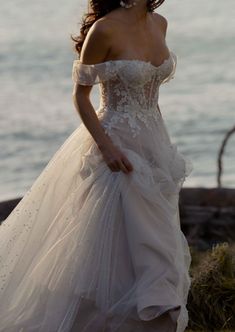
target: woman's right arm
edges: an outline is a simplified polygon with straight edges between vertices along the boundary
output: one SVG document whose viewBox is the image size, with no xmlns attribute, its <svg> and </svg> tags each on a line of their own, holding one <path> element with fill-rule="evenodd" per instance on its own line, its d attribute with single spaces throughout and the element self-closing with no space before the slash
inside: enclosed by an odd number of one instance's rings
<svg viewBox="0 0 235 332">
<path fill-rule="evenodd" d="M 79 114 L 84 124 L 92 136 L 101 152 L 105 161 L 110 169 L 113 171 L 118 171 L 122 170 L 124 173 L 128 173 L 133 170 L 132 165 L 122 152 L 113 144 L 111 139 L 105 132 L 101 125 L 97 115 L 90 100 L 90 93 L 93 86 L 87 86 L 76 83 L 73 92 L 73 100 L 75 107 Z M 80 59 L 83 64 L 93 64 L 103 62 L 109 51 L 110 47 L 111 32 L 108 26 L 102 21 L 94 23 L 87 36 L 83 46 Z"/>
</svg>

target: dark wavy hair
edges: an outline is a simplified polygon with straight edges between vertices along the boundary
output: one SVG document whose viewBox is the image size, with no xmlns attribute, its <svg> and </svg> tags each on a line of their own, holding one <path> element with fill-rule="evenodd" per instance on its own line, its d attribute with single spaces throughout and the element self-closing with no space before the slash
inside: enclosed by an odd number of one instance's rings
<svg viewBox="0 0 235 332">
<path fill-rule="evenodd" d="M 75 42 L 74 49 L 74 51 L 78 53 L 80 55 L 81 50 L 85 39 L 88 32 L 91 27 L 97 20 L 101 18 L 108 13 L 115 9 L 120 7 L 120 0 L 89 0 L 89 3 L 91 10 L 83 16 L 80 31 L 80 35 L 76 36 L 71 35 L 71 39 Z M 164 2 L 166 0 L 147 0 L 147 10 L 148 12 L 152 12 Z"/>
</svg>

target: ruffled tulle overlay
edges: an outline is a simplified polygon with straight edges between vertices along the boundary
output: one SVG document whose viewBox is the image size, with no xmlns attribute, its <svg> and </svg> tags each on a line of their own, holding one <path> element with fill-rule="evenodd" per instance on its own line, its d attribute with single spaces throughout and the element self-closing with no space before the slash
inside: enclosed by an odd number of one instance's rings
<svg viewBox="0 0 235 332">
<path fill-rule="evenodd" d="M 114 110 L 106 106 L 97 111 L 101 124 L 113 141 L 124 153 L 133 165 L 134 170 L 130 173 L 112 172 L 106 164 L 95 142 L 83 123 L 72 133 L 54 155 L 27 193 L 0 227 L 0 332 L 9 332 L 157 332 L 183 331 L 188 324 L 187 297 L 190 284 L 189 269 L 191 258 L 187 241 L 180 227 L 178 204 L 179 191 L 186 176 L 191 172 L 192 166 L 191 162 L 179 153 L 176 146 L 171 144 L 164 122 L 159 111 L 155 109 L 157 117 L 146 116 L 144 121 L 139 116 L 115 118 Z"/>
</svg>

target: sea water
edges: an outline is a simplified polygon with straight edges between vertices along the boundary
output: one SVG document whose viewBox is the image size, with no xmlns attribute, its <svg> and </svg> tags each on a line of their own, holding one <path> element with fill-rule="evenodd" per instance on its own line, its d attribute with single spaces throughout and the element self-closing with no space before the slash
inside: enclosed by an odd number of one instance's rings
<svg viewBox="0 0 235 332">
<path fill-rule="evenodd" d="M 22 196 L 28 190 L 65 139 L 82 123 L 72 101 L 72 82 L 71 77 L 72 63 L 76 56 L 70 36 L 78 33 L 81 17 L 87 6 L 86 1 L 72 0 L 68 2 L 59 0 L 44 1 L 14 0 L 1 2 L 0 23 L 0 186 L 0 200 Z M 178 64 L 175 78 L 160 88 L 159 104 L 173 142 L 177 143 L 179 151 L 191 159 L 194 165 L 194 170 L 184 184 L 185 187 L 193 186 L 216 187 L 217 155 L 222 141 L 226 132 L 235 125 L 235 93 L 234 89 L 235 77 L 235 20 L 235 1 L 231 0 L 225 2 L 210 0 L 166 1 L 157 11 L 168 19 L 167 45 L 178 55 Z M 222 177 L 222 186 L 235 187 L 235 153 L 234 149 L 235 135 L 228 142 L 223 159 L 224 173 Z M 94 88 L 92 95 L 93 106 L 98 107 L 98 89 Z"/>
</svg>

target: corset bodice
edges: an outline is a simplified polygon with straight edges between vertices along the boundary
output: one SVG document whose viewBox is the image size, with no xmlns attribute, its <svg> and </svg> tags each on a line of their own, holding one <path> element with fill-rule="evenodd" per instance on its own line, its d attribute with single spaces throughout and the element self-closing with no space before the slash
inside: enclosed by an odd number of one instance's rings
<svg viewBox="0 0 235 332">
<path fill-rule="evenodd" d="M 138 126 L 137 121 L 142 121 L 147 125 L 153 119 L 158 119 L 160 115 L 158 107 L 159 88 L 161 84 L 168 82 L 173 78 L 176 69 L 177 59 L 176 55 L 171 51 L 169 57 L 163 61 L 162 65 L 156 66 L 149 62 L 140 60 L 112 60 L 92 65 L 83 64 L 78 60 L 74 60 L 72 74 L 72 78 L 75 84 L 88 85 L 100 84 L 101 95 L 99 113 L 103 112 L 108 112 L 109 122 L 108 124 L 110 129 L 114 122 L 125 119 L 129 122 L 132 132 L 136 135 Z"/>
<path fill-rule="evenodd" d="M 125 60 L 115 61 L 111 64 L 116 68 L 117 75 L 114 75 L 113 78 L 101 84 L 102 100 L 101 98 L 102 106 L 113 108 L 120 111 L 127 107 L 132 107 L 144 109 L 152 108 L 158 101 L 159 86 L 164 79 L 166 70 L 171 70 L 171 63 L 167 60 L 168 67 L 163 66 L 157 67 L 148 62 L 132 60 L 131 61 Z M 164 68 L 164 71 L 159 69 Z"/>
</svg>

